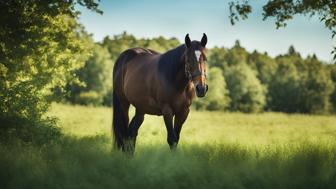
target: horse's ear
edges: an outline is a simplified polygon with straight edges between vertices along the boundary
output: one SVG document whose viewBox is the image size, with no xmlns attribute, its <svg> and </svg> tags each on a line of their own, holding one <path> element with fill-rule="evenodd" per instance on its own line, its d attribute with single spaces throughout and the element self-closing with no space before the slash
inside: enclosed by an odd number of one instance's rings
<svg viewBox="0 0 336 189">
<path fill-rule="evenodd" d="M 185 44 L 188 48 L 191 47 L 191 41 L 189 37 L 189 35 L 188 33 L 185 37 Z"/>
<path fill-rule="evenodd" d="M 203 33 L 203 36 L 201 40 L 201 44 L 204 48 L 206 46 L 207 42 L 207 37 L 205 33 Z"/>
</svg>

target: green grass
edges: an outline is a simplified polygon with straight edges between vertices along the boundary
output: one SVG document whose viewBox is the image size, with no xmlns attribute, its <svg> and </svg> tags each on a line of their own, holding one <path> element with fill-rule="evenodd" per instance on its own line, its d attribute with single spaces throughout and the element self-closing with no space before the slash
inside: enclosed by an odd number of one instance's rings
<svg viewBox="0 0 336 189">
<path fill-rule="evenodd" d="M 181 136 L 180 145 L 201 144 L 227 143 L 232 144 L 261 146 L 276 145 L 291 145 L 292 143 L 313 142 L 331 142 L 336 141 L 336 116 L 330 116 L 308 115 L 295 114 L 271 113 L 253 114 L 210 112 L 202 112 L 192 111 L 182 129 Z M 80 106 L 54 105 L 50 115 L 60 118 L 60 125 L 65 133 L 71 135 L 80 137 L 87 136 L 104 135 L 110 138 L 111 132 L 111 127 L 112 111 L 108 108 L 92 108 Z M 167 147 L 166 138 L 166 131 L 162 116 L 147 116 L 139 131 L 138 142 L 138 146 L 149 144 L 163 147 Z M 130 119 L 132 114 L 133 116 L 134 111 L 130 111 Z"/>
<path fill-rule="evenodd" d="M 59 124 L 66 136 L 60 141 L 40 147 L 23 145 L 0 145 L 0 182 L 3 188 L 176 188 L 280 188 L 336 188 L 336 116 L 291 115 L 276 113 L 252 114 L 212 112 L 192 112 L 182 130 L 180 143 L 177 151 L 171 152 L 166 142 L 166 131 L 161 117 L 147 116 L 144 123 L 140 129 L 136 152 L 133 157 L 111 150 L 111 110 L 107 108 L 99 108 L 54 104 L 49 114 L 59 118 Z"/>
</svg>

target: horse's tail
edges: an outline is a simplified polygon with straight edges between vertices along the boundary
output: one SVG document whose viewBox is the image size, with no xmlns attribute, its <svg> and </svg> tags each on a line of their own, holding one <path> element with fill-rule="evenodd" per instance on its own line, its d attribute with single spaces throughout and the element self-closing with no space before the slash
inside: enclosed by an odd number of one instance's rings
<svg viewBox="0 0 336 189">
<path fill-rule="evenodd" d="M 136 55 L 133 51 L 129 50 L 127 50 L 120 54 L 120 55 L 116 61 L 113 70 L 113 115 L 112 130 L 114 138 L 114 146 L 115 148 L 124 150 L 124 143 L 126 139 L 127 135 L 128 119 L 128 107 L 125 111 L 124 109 L 122 96 L 118 96 L 123 94 L 122 90 L 124 83 L 123 84 L 125 69 L 125 64 L 132 58 Z"/>
<path fill-rule="evenodd" d="M 126 115 L 122 107 L 121 102 L 118 96 L 114 90 L 113 92 L 113 121 L 112 126 L 113 124 L 114 145 L 116 147 L 119 149 L 123 149 L 124 147 L 124 141 L 126 140 L 127 134 L 127 120 Z"/>
</svg>

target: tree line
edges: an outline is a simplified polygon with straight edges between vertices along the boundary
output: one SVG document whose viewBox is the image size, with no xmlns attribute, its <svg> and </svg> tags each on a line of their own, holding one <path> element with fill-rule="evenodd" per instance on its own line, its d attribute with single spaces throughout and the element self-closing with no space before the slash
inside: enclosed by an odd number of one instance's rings
<svg viewBox="0 0 336 189">
<path fill-rule="evenodd" d="M 208 77 L 209 91 L 206 97 L 202 99 L 196 99 L 193 105 L 195 109 L 202 110 L 234 111 L 249 112 L 278 111 L 292 113 L 327 113 L 334 112 L 336 108 L 336 88 L 336 66 L 333 64 L 322 63 L 314 54 L 304 58 L 297 52 L 293 46 L 290 46 L 287 53 L 273 58 L 266 53 L 261 53 L 256 51 L 248 52 L 237 40 L 233 48 L 216 47 L 208 49 Z M 101 43 L 93 43 L 93 53 L 82 68 L 75 71 L 79 79 L 80 83 L 68 83 L 66 89 L 65 100 L 69 102 L 87 105 L 102 105 L 111 106 L 112 78 L 112 72 L 113 64 L 121 52 L 129 48 L 138 47 L 143 47 L 152 49 L 160 52 L 164 52 L 181 44 L 176 38 L 167 39 L 163 37 L 152 38 L 152 39 L 137 38 L 125 32 L 112 37 L 106 36 Z"/>
</svg>

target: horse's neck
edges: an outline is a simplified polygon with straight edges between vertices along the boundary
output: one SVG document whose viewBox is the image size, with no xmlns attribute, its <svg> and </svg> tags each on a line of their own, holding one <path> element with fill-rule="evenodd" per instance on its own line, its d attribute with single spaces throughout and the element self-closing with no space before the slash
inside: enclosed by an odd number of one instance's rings
<svg viewBox="0 0 336 189">
<path fill-rule="evenodd" d="M 192 98 L 194 93 L 192 85 L 193 85 L 192 82 L 188 80 L 185 74 L 185 67 L 183 66 L 181 66 L 180 70 L 179 68 L 177 75 L 176 73 L 176 78 L 175 85 L 179 93 L 187 93 L 187 96 L 191 96 L 189 97 Z M 185 65 L 185 63 L 182 64 Z"/>
<path fill-rule="evenodd" d="M 193 89 L 191 85 L 192 85 L 187 78 L 185 74 L 185 47 L 186 46 L 182 45 L 172 50 L 168 51 L 161 56 L 161 60 L 158 61 L 158 65 L 160 71 L 161 69 L 161 74 L 164 74 L 166 79 L 168 80 L 177 91 L 179 93 L 184 93 L 187 91 L 191 91 L 188 89 Z M 192 92 L 188 92 L 190 93 L 194 92 L 193 90 Z"/>
</svg>

